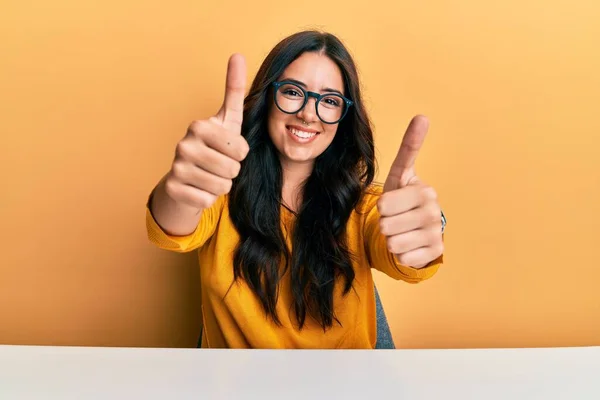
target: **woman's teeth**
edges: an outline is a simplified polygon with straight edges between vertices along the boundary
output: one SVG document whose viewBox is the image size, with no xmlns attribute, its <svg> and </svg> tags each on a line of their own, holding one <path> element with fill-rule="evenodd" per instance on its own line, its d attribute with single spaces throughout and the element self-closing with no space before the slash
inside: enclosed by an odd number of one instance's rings
<svg viewBox="0 0 600 400">
<path fill-rule="evenodd" d="M 316 132 L 311 133 L 302 131 L 293 128 L 289 130 L 296 136 L 304 139 L 308 139 L 311 138 L 316 135 Z"/>
</svg>

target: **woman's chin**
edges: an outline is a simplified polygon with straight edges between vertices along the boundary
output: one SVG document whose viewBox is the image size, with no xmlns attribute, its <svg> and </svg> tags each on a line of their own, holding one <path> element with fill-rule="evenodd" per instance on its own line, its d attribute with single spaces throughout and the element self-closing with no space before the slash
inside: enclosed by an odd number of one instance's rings
<svg viewBox="0 0 600 400">
<path fill-rule="evenodd" d="M 308 149 L 286 149 L 283 156 L 286 162 L 290 163 L 305 164 L 314 162 L 316 158 L 312 151 L 308 151 Z"/>
</svg>

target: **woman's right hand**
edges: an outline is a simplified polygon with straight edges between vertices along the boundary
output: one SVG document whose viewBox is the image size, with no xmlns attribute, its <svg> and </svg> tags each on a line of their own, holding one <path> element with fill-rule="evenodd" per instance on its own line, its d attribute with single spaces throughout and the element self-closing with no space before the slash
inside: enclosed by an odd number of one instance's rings
<svg viewBox="0 0 600 400">
<path fill-rule="evenodd" d="M 167 195 L 179 204 L 184 204 L 200 210 L 208 208 L 222 195 L 228 194 L 232 186 L 232 181 L 239 173 L 242 160 L 248 155 L 249 145 L 241 134 L 246 76 L 245 60 L 240 54 L 233 54 L 229 60 L 227 72 L 224 102 L 218 113 L 206 120 L 196 120 L 191 123 L 184 138 L 177 145 L 174 160 L 164 182 L 164 189 Z"/>
</svg>

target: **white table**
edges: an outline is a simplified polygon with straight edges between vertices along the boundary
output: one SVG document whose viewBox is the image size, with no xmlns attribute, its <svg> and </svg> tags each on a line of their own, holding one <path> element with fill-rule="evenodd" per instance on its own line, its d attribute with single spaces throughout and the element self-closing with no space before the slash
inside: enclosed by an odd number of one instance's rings
<svg viewBox="0 0 600 400">
<path fill-rule="evenodd" d="M 437 350 L 313 351 L 158 349 L 21 346 L 0 346 L 0 400 L 20 399 L 221 399 L 279 399 L 375 400 L 380 399 L 545 399 L 600 399 L 600 347 L 536 349 Z"/>
</svg>

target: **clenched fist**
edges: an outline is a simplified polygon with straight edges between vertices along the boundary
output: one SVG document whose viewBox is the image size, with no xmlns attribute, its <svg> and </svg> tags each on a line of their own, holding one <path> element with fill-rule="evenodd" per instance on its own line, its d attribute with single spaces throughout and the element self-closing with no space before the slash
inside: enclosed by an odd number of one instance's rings
<svg viewBox="0 0 600 400">
<path fill-rule="evenodd" d="M 235 53 L 229 60 L 226 79 L 225 95 L 223 105 L 216 115 L 205 120 L 198 120 L 191 123 L 184 138 L 177 144 L 175 157 L 170 170 L 166 176 L 164 185 L 166 194 L 178 203 L 185 204 L 200 210 L 208 208 L 215 202 L 218 196 L 228 194 L 232 185 L 232 181 L 238 174 L 240 170 L 240 164 L 248 154 L 249 148 L 248 144 L 241 134 L 241 130 L 246 80 L 246 70 L 244 57 Z"/>
<path fill-rule="evenodd" d="M 381 215 L 380 224 L 381 234 L 386 235 L 388 250 L 393 253 L 401 264 L 417 268 L 421 268 L 442 255 L 444 249 L 442 237 L 442 214 L 435 190 L 431 187 L 419 180 L 415 172 L 415 162 L 428 130 L 428 120 L 421 116 L 416 116 L 411 122 L 403 138 L 400 148 L 384 185 L 383 194 L 378 203 L 378 209 Z"/>
</svg>

